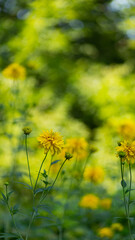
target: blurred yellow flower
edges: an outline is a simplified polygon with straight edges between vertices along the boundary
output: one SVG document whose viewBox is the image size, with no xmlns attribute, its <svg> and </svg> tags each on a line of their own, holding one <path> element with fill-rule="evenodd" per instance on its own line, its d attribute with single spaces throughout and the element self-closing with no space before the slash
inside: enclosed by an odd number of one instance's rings
<svg viewBox="0 0 135 240">
<path fill-rule="evenodd" d="M 111 226 L 112 230 L 117 231 L 122 231 L 123 229 L 123 225 L 119 223 L 113 223 Z"/>
<path fill-rule="evenodd" d="M 97 209 L 99 205 L 99 198 L 93 194 L 88 194 L 84 196 L 83 196 L 79 204 L 80 207 L 93 209 Z"/>
<path fill-rule="evenodd" d="M 135 122 L 134 122 L 130 120 L 126 120 L 122 123 L 121 123 L 118 129 L 119 134 L 126 139 L 134 139 L 135 137 Z"/>
<path fill-rule="evenodd" d="M 74 155 L 73 156 L 73 157 L 77 157 L 78 159 L 82 159 L 86 157 L 87 155 L 87 150 L 88 144 L 84 138 L 70 138 L 69 140 L 68 138 L 65 146 L 66 151 Z"/>
<path fill-rule="evenodd" d="M 4 69 L 2 73 L 3 73 L 3 74 L 6 78 L 10 78 L 15 80 L 19 79 L 23 80 L 24 78 L 25 80 L 26 72 L 25 68 L 17 63 L 13 63 L 11 64 Z"/>
<path fill-rule="evenodd" d="M 96 184 L 97 184 L 101 183 L 104 179 L 105 172 L 104 172 L 103 168 L 99 166 L 94 166 L 96 167 L 86 167 L 85 171 L 84 172 L 84 179 L 92 182 Z"/>
<path fill-rule="evenodd" d="M 108 238 L 112 238 L 113 237 L 113 233 L 112 229 L 108 227 L 104 227 L 104 228 L 99 229 L 98 234 L 101 238 L 107 237 Z"/>
<path fill-rule="evenodd" d="M 41 134 L 38 138 L 38 139 L 40 146 L 44 148 L 44 152 L 47 153 L 50 149 L 51 154 L 54 155 L 56 153 L 60 153 L 64 145 L 63 137 L 56 132 L 46 130 L 48 131 L 45 132 L 44 130 L 43 134 Z"/>
<path fill-rule="evenodd" d="M 100 202 L 100 206 L 103 208 L 107 210 L 110 209 L 112 202 L 113 201 L 109 198 L 104 198 L 106 199 L 102 199 Z"/>
<path fill-rule="evenodd" d="M 135 141 L 130 142 L 126 141 L 122 141 L 124 142 L 120 142 L 120 146 L 116 147 L 116 149 L 119 156 L 119 152 L 124 152 L 125 154 L 124 159 L 126 159 L 128 163 L 134 163 L 135 161 Z"/>
</svg>

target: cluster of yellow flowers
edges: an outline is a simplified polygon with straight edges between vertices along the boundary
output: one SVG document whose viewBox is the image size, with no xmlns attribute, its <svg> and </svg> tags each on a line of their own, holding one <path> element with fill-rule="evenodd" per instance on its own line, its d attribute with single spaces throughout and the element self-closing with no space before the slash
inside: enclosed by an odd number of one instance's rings
<svg viewBox="0 0 135 240">
<path fill-rule="evenodd" d="M 97 195 L 92 194 L 88 194 L 84 196 L 83 196 L 80 202 L 79 201 L 79 206 L 84 208 L 95 209 L 99 208 L 100 207 L 106 210 L 110 209 L 112 202 L 113 201 L 109 198 L 101 199 L 96 196 Z"/>
<path fill-rule="evenodd" d="M 13 63 L 9 65 L 3 70 L 2 74 L 3 72 L 4 77 L 9 78 L 15 80 L 21 79 L 21 80 L 25 79 L 26 73 L 26 72 L 25 68 L 17 63 Z"/>
<path fill-rule="evenodd" d="M 86 167 L 85 171 L 84 172 L 84 179 L 88 181 L 90 181 L 95 184 L 99 184 L 99 183 L 103 182 L 105 174 L 105 173 L 102 167 L 99 166 L 89 167 L 90 166 Z"/>
<path fill-rule="evenodd" d="M 112 238 L 114 236 L 114 232 L 117 231 L 122 231 L 123 229 L 123 228 L 122 224 L 118 223 L 114 223 L 110 226 L 112 227 L 104 227 L 100 229 L 99 228 L 98 235 L 102 238 L 107 238 L 105 237 L 109 238 Z"/>
<path fill-rule="evenodd" d="M 122 141 L 124 142 L 120 142 L 118 147 L 116 147 L 117 153 L 117 155 L 123 160 L 121 161 L 125 161 L 125 160 L 129 163 L 133 164 L 135 161 L 135 141 Z"/>
</svg>

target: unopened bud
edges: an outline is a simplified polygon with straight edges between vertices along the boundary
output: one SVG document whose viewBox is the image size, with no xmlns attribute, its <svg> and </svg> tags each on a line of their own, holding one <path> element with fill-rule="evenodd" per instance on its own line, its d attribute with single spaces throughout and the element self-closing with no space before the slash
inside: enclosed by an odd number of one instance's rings
<svg viewBox="0 0 135 240">
<path fill-rule="evenodd" d="M 33 130 L 29 127 L 25 127 L 22 129 L 25 135 L 29 135 L 32 131 Z"/>
</svg>

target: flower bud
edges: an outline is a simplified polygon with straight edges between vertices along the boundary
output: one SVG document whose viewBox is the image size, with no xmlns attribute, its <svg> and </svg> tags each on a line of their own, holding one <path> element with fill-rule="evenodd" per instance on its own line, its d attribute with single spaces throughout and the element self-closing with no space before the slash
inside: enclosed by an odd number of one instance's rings
<svg viewBox="0 0 135 240">
<path fill-rule="evenodd" d="M 117 142 L 118 146 L 121 146 L 121 142 L 119 141 Z"/>
<path fill-rule="evenodd" d="M 68 152 L 65 152 L 65 156 L 66 160 L 69 160 L 74 156 Z"/>
<path fill-rule="evenodd" d="M 126 155 L 126 153 L 122 151 L 120 151 L 119 150 L 118 155 L 120 158 L 124 158 Z"/>
<path fill-rule="evenodd" d="M 5 182 L 4 185 L 7 186 L 10 184 L 7 182 Z"/>
<path fill-rule="evenodd" d="M 33 130 L 29 127 L 25 127 L 22 129 L 25 135 L 29 135 L 32 131 Z"/>
</svg>

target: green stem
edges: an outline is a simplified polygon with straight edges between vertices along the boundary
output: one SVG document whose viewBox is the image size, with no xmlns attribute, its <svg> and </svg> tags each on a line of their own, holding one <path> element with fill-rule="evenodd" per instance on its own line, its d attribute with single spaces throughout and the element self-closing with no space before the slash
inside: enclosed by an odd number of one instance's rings
<svg viewBox="0 0 135 240">
<path fill-rule="evenodd" d="M 61 170 L 67 159 L 65 159 L 65 160 L 62 164 L 60 168 L 54 181 L 51 187 L 51 189 L 48 190 L 45 196 L 42 197 L 42 199 L 40 199 L 39 204 L 45 199 L 50 191 L 51 190 L 52 190 L 53 187 L 58 177 Z M 29 224 L 26 236 L 26 240 L 28 240 L 28 239 L 30 228 L 34 219 L 35 215 L 35 209 L 32 215 L 32 217 Z M 43 163 L 45 160 L 47 156 L 47 153 L 45 157 L 43 160 L 40 168 L 39 171 L 40 173 Z M 38 180 L 39 175 L 39 173 L 37 178 Z M 36 187 L 36 184 L 35 185 Z"/>
<path fill-rule="evenodd" d="M 54 155 L 52 155 L 51 158 L 51 162 L 49 166 L 48 172 L 48 176 L 49 178 L 49 174 L 50 172 L 51 166 L 53 159 Z"/>
<path fill-rule="evenodd" d="M 129 173 L 130 177 L 129 175 L 130 180 L 129 191 L 128 205 L 128 220 L 129 232 L 131 240 L 133 240 L 133 238 L 131 232 L 131 226 L 129 217 L 130 215 L 130 199 L 131 193 L 132 179 L 131 165 L 129 162 Z"/>
<path fill-rule="evenodd" d="M 131 168 L 131 164 L 129 164 L 129 167 L 130 179 L 129 192 L 128 205 L 128 215 L 129 213 L 129 212 L 130 208 L 129 210 L 130 202 L 131 191 L 132 181 L 132 175 Z"/>
<path fill-rule="evenodd" d="M 132 238 L 131 229 L 131 227 L 129 217 L 129 209 L 128 211 L 129 207 L 129 199 L 128 202 L 128 207 L 126 204 L 125 192 L 123 184 L 122 185 L 123 191 L 123 195 L 124 201 L 125 211 L 128 222 L 129 235 L 131 240 L 135 240 Z M 122 184 L 124 181 L 124 165 L 122 163 L 122 159 L 120 159 L 121 171 Z"/>
<path fill-rule="evenodd" d="M 52 155 L 51 158 L 51 162 L 49 166 L 48 173 L 47 182 L 48 180 L 48 179 L 51 167 L 52 162 L 54 155 Z M 44 191 L 43 191 L 40 199 L 42 199 L 42 198 L 44 195 Z M 44 186 L 47 187 L 47 184 Z"/>
<path fill-rule="evenodd" d="M 83 175 L 88 162 L 90 155 L 90 151 L 89 153 L 84 164 L 83 170 L 81 174 L 79 188 L 83 179 Z"/>
<path fill-rule="evenodd" d="M 33 189 L 33 186 L 31 176 L 30 167 L 28 153 L 27 140 L 27 135 L 25 135 L 25 143 L 26 151 L 27 163 L 28 167 L 29 177 L 32 189 Z"/>
<path fill-rule="evenodd" d="M 35 215 L 35 211 L 34 211 L 31 218 L 28 228 L 26 235 L 26 240 L 28 240 L 29 233 L 30 231 L 31 225 L 34 219 Z"/>
<path fill-rule="evenodd" d="M 9 205 L 8 199 L 7 186 L 6 187 L 6 194 L 7 202 L 7 206 L 9 211 L 14 225 L 17 233 L 20 238 L 20 239 L 24 240 L 22 236 L 18 230 L 17 225 L 16 225 L 14 217 Z"/>
<path fill-rule="evenodd" d="M 55 183 L 56 182 L 62 168 L 67 160 L 68 159 L 65 159 L 60 168 L 59 169 L 59 170 L 53 183 L 51 187 L 51 189 L 50 187 L 46 194 L 42 197 L 42 200 L 41 198 L 39 204 L 44 200 L 50 191 L 50 189 L 51 191 Z"/>
<path fill-rule="evenodd" d="M 42 167 L 44 162 L 45 162 L 48 152 L 47 152 L 40 166 L 36 180 L 35 185 L 33 189 L 33 206 L 34 208 L 35 195 L 35 193 L 34 195 L 37 185 L 38 181 Z M 29 236 L 30 228 L 34 219 L 35 215 L 35 210 L 34 210 L 31 218 L 29 224 L 28 229 L 26 235 L 26 240 L 27 240 Z"/>
<path fill-rule="evenodd" d="M 46 159 L 48 152 L 47 152 L 40 166 L 37 177 L 34 188 L 34 192 L 35 192 L 37 185 L 39 177 L 43 164 Z"/>
</svg>

